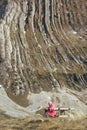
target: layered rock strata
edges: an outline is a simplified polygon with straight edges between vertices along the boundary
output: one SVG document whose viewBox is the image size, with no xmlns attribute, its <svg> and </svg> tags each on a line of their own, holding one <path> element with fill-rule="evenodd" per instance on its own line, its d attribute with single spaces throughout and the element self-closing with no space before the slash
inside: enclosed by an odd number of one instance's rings
<svg viewBox="0 0 87 130">
<path fill-rule="evenodd" d="M 53 91 L 58 90 L 58 88 L 68 87 L 68 88 L 77 90 L 81 90 L 87 86 L 87 1 L 85 0 L 1 0 L 0 3 L 0 81 L 5 87 L 7 89 L 12 93 L 16 95 L 24 94 L 28 90 L 32 92 L 49 91 Z"/>
</svg>

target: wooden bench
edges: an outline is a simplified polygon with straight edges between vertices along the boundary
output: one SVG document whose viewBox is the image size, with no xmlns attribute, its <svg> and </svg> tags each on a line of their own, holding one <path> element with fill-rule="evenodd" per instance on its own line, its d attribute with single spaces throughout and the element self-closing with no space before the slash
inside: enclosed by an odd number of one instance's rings
<svg viewBox="0 0 87 130">
<path fill-rule="evenodd" d="M 66 108 L 60 107 L 62 108 L 55 108 L 55 110 L 59 112 L 59 117 L 68 117 L 68 115 L 66 115 L 66 111 L 72 112 L 71 111 L 75 110 L 75 108 L 68 108 L 64 107 Z"/>
</svg>

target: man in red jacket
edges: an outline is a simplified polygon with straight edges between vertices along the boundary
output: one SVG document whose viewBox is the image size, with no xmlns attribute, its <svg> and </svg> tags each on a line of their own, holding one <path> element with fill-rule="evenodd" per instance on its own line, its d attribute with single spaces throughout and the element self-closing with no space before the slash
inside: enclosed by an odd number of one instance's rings
<svg viewBox="0 0 87 130">
<path fill-rule="evenodd" d="M 58 115 L 56 111 L 55 112 L 56 109 L 53 103 L 51 102 L 48 103 L 49 107 L 46 109 L 45 110 L 45 114 L 48 118 L 48 116 L 53 117 L 58 117 Z"/>
</svg>

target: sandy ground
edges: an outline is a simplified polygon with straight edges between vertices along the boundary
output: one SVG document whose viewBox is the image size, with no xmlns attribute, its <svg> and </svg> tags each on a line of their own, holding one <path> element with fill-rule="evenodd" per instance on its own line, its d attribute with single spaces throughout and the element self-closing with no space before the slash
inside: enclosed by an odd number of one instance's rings
<svg viewBox="0 0 87 130">
<path fill-rule="evenodd" d="M 25 112 L 25 108 L 22 107 L 18 105 L 9 98 L 6 93 L 3 87 L 1 87 L 0 90 L 0 107 L 4 112 L 5 110 L 5 113 L 13 117 L 17 117 L 24 116 L 22 117 L 29 115 L 29 112 L 26 110 Z"/>
<path fill-rule="evenodd" d="M 1 87 L 0 90 L 0 130 L 86 130 L 87 128 L 87 105 L 80 100 L 80 98 L 82 95 L 82 93 L 77 93 L 77 97 L 75 92 L 70 92 L 70 90 L 60 90 L 58 93 L 42 92 L 38 94 L 35 94 L 29 93 L 28 98 L 30 104 L 28 107 L 24 107 L 26 108 L 20 106 L 11 100 L 7 95 L 3 87 Z M 73 107 L 75 108 L 74 111 L 70 112 L 71 113 L 66 113 L 68 118 L 61 117 L 53 118 L 47 118 L 43 116 L 44 111 L 43 110 L 48 104 L 49 101 L 53 101 L 54 102 L 56 107 Z M 86 92 L 83 92 L 86 99 Z M 85 99 L 84 100 L 85 102 Z"/>
<path fill-rule="evenodd" d="M 34 114 L 38 111 L 48 106 L 48 102 L 50 101 L 54 102 L 55 106 L 58 107 L 62 107 L 75 108 L 73 109 L 75 110 L 70 113 L 68 113 L 68 116 L 73 119 L 77 119 L 80 118 L 78 119 L 85 117 L 87 114 L 87 105 L 81 101 L 79 97 L 83 96 L 81 95 L 83 94 L 80 92 L 77 93 L 77 95 L 73 92 L 68 89 L 59 90 L 59 92 L 58 93 L 54 92 L 53 93 L 49 92 L 46 92 L 42 91 L 41 93 L 37 94 L 29 93 L 28 97 L 27 97 L 29 101 L 29 105 L 28 107 L 24 107 L 20 106 L 11 100 L 7 95 L 3 87 L 1 87 L 0 90 L 0 109 L 2 109 L 7 114 L 13 117 L 24 117 L 32 115 L 30 114 Z M 84 96 L 86 95 L 82 95 Z"/>
</svg>

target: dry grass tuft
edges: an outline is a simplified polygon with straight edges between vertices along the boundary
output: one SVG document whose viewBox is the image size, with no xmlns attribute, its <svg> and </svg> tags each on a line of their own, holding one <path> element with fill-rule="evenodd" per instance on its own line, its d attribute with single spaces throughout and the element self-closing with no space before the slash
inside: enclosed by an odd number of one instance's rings
<svg viewBox="0 0 87 130">
<path fill-rule="evenodd" d="M 75 121 L 67 119 L 68 118 L 63 119 L 65 118 L 47 118 L 39 116 L 34 116 L 23 118 L 13 118 L 6 115 L 5 114 L 1 109 L 0 112 L 0 130 L 86 130 L 87 128 L 87 118 L 86 118 L 82 120 L 75 120 Z"/>
</svg>

